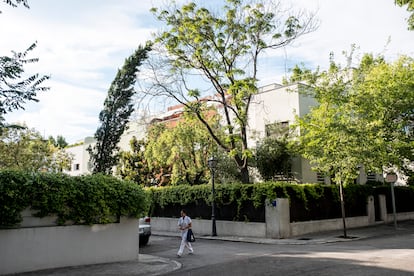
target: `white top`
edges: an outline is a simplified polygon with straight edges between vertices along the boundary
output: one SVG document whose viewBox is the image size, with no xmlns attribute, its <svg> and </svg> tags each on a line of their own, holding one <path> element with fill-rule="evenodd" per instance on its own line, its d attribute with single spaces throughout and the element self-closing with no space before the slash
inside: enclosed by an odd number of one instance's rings
<svg viewBox="0 0 414 276">
<path fill-rule="evenodd" d="M 181 230 L 182 237 L 186 237 L 188 230 L 187 228 L 190 223 L 192 223 L 192 221 L 190 217 L 188 216 L 183 217 L 185 218 L 181 217 L 178 221 L 178 225 L 180 228 L 184 228 L 184 230 Z"/>
</svg>

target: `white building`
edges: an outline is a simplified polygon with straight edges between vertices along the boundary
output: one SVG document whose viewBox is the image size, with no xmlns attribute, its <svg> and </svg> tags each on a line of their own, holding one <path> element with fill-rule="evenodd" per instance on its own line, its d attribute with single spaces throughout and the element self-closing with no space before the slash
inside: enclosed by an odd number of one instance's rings
<svg viewBox="0 0 414 276">
<path fill-rule="evenodd" d="M 86 137 L 84 140 L 79 142 L 72 146 L 67 147 L 65 150 L 69 153 L 73 154 L 73 159 L 70 170 L 65 170 L 64 172 L 72 176 L 82 175 L 83 174 L 87 174 L 91 172 L 90 167 L 89 158 L 89 154 L 87 150 L 88 146 L 93 146 L 96 140 L 92 137 Z"/>
<path fill-rule="evenodd" d="M 316 100 L 309 95 L 309 93 L 304 93 L 309 87 L 300 83 L 284 86 L 277 84 L 268 85 L 260 88 L 259 93 L 253 96 L 251 102 L 248 119 L 248 144 L 249 148 L 255 148 L 262 139 L 269 135 L 267 129 L 274 124 L 280 124 L 287 127 L 292 124 L 297 116 L 301 117 L 308 113 L 312 107 L 317 104 Z M 121 150 L 129 150 L 129 142 L 134 135 L 138 139 L 144 138 L 148 127 L 155 120 L 169 121 L 178 120 L 182 111 L 182 107 L 178 106 L 174 106 L 157 116 L 142 118 L 130 122 L 128 128 L 122 136 L 119 145 Z M 329 183 L 329 179 L 312 171 L 309 162 L 301 157 L 298 157 L 293 159 L 292 169 L 292 173 L 295 180 L 301 183 Z M 89 155 L 86 149 L 94 143 L 94 139 L 88 136 L 83 144 L 69 148 L 68 150 L 75 155 L 72 167 L 72 170 L 67 172 L 71 175 L 76 175 L 90 173 Z M 358 183 L 365 183 L 368 179 L 373 180 L 379 180 L 376 175 L 366 176 L 361 169 L 361 174 L 358 178 Z"/>
</svg>

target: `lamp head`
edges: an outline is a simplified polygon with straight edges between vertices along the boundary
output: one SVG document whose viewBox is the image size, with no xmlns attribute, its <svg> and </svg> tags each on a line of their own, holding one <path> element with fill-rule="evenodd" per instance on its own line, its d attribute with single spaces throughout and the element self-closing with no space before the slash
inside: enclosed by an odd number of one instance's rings
<svg viewBox="0 0 414 276">
<path fill-rule="evenodd" d="M 217 166 L 218 160 L 213 156 L 209 158 L 208 161 L 208 167 L 211 169 L 215 169 Z"/>
</svg>

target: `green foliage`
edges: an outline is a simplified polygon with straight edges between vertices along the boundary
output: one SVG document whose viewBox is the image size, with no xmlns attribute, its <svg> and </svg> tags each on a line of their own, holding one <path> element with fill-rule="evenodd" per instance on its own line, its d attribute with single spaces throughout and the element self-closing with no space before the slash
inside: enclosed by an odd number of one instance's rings
<svg viewBox="0 0 414 276">
<path fill-rule="evenodd" d="M 299 120 L 301 135 L 300 140 L 304 157 L 309 159 L 314 169 L 329 175 L 333 175 L 336 183 L 352 183 L 359 173 L 358 166 L 363 165 L 366 171 L 380 171 L 391 166 L 402 168 L 406 160 L 413 160 L 413 136 L 412 131 L 414 123 L 414 79 L 413 60 L 407 57 L 403 57 L 391 64 L 386 63 L 382 57 L 375 58 L 371 55 L 365 55 L 358 66 L 354 68 L 347 67 L 343 68 L 332 60 L 329 70 L 314 73 L 308 83 L 314 88 L 314 95 L 320 104 Z M 353 48 L 348 60 L 352 58 Z"/>
<path fill-rule="evenodd" d="M 411 13 L 411 14 L 407 21 L 409 30 L 414 30 L 414 1 L 412 0 L 395 0 L 395 3 L 401 7 L 404 6 L 406 6 L 406 10 Z"/>
<path fill-rule="evenodd" d="M 42 169 L 46 169 L 51 167 L 53 151 L 47 142 L 43 140 L 41 134 L 33 129 L 23 128 L 14 128 L 10 129 L 5 129 L 0 137 L 0 169 L 18 169 L 30 171 L 38 171 Z"/>
<path fill-rule="evenodd" d="M 62 149 L 57 148 L 44 139 L 38 131 L 24 127 L 18 128 L 6 128 L 0 136 L 0 169 L 17 169 L 31 171 L 61 171 L 70 167 L 73 157 Z"/>
<path fill-rule="evenodd" d="M 403 55 L 391 63 L 387 63 L 381 58 L 374 58 L 370 55 L 366 55 L 361 62 L 361 67 L 356 70 L 355 75 L 356 80 L 354 102 L 354 110 L 360 114 L 363 120 L 362 125 L 366 133 L 367 138 L 371 141 L 372 160 L 369 164 L 372 171 L 380 171 L 389 167 L 394 166 L 402 170 L 407 170 L 407 165 L 414 160 L 414 153 L 412 149 L 414 148 L 414 59 Z"/>
<path fill-rule="evenodd" d="M 215 148 L 206 129 L 199 121 L 189 117 L 183 117 L 175 126 L 171 127 L 167 125 L 160 125 L 152 127 L 148 136 L 148 141 L 145 150 L 145 159 L 156 175 L 161 173 L 170 175 L 170 184 L 174 185 L 183 183 L 187 183 L 191 185 L 206 183 L 206 176 L 208 172 L 207 160 Z M 162 183 L 164 185 L 169 183 Z"/>
<path fill-rule="evenodd" d="M 247 131 L 248 113 L 252 96 L 258 92 L 257 82 L 258 64 L 259 57 L 266 51 L 279 49 L 289 44 L 298 37 L 315 29 L 315 25 L 312 16 L 299 18 L 291 15 L 288 9 L 282 11 L 273 1 L 250 1 L 228 0 L 220 7 L 215 7 L 214 11 L 193 2 L 177 7 L 173 4 L 163 10 L 152 9 L 157 18 L 166 24 L 167 28 L 156 37 L 156 42 L 160 44 L 167 52 L 166 60 L 161 69 L 155 70 L 154 83 L 151 87 L 152 94 L 170 97 L 182 104 L 204 125 L 213 141 L 234 160 L 238 167 L 243 183 L 249 183 L 248 165 L 251 153 L 247 143 Z M 220 106 L 222 117 L 221 123 L 226 135 L 221 135 L 206 119 L 207 108 L 213 106 Z M 206 105 L 200 105 L 199 90 L 192 88 L 189 80 L 193 80 L 194 75 L 200 76 L 203 80 L 207 80 L 209 86 L 208 90 L 209 97 L 202 98 Z M 176 75 L 165 77 L 167 69 L 179 76 L 179 85 Z"/>
<path fill-rule="evenodd" d="M 296 64 L 292 70 L 291 68 L 291 76 L 288 78 L 283 77 L 282 82 L 283 85 L 287 85 L 289 84 L 307 80 L 311 75 L 312 73 L 310 69 L 305 68 L 303 64 L 300 65 L 302 66 L 297 65 Z"/>
<path fill-rule="evenodd" d="M 68 144 L 63 136 L 59 135 L 56 138 L 56 140 L 53 136 L 49 136 L 48 140 L 50 144 L 57 148 L 62 149 L 68 146 Z"/>
<path fill-rule="evenodd" d="M 266 137 L 258 147 L 257 147 L 255 156 L 256 166 L 264 180 L 273 180 L 277 176 L 281 176 L 282 178 L 289 179 L 291 178 L 290 172 L 292 163 L 292 154 L 289 148 L 289 142 L 285 139 L 279 139 L 272 137 Z"/>
<path fill-rule="evenodd" d="M 36 211 L 35 215 L 41 217 L 55 214 L 58 218 L 57 223 L 61 225 L 66 223 L 83 224 L 108 223 L 117 221 L 120 216 L 128 216 L 138 218 L 145 214 L 148 210 L 149 205 L 148 196 L 140 186 L 132 182 L 124 181 L 112 177 L 99 174 L 93 175 L 72 177 L 58 173 L 28 173 L 19 171 L 3 170 L 0 174 L 0 213 L 1 217 L 0 226 L 7 227 L 17 225 L 22 220 L 20 212 L 29 207 Z"/>
<path fill-rule="evenodd" d="M 48 76 L 41 76 L 37 73 L 26 78 L 25 64 L 34 63 L 39 60 L 36 58 L 27 58 L 28 54 L 38 45 L 34 42 L 28 49 L 23 52 L 13 52 L 13 56 L 0 56 L 0 135 L 5 127 L 15 127 L 4 123 L 4 115 L 14 110 L 20 109 L 24 109 L 23 106 L 27 101 L 37 101 L 36 96 L 38 92 L 45 91 L 50 88 L 42 86 L 42 83 L 50 77 Z M 14 3 L 9 1 L 10 4 Z"/>
<path fill-rule="evenodd" d="M 15 171 L 0 171 L 0 226 L 11 226 L 20 223 L 22 219 L 20 213 L 29 205 L 30 199 L 30 189 L 28 188 L 30 185 L 30 176 L 26 173 Z"/>
<path fill-rule="evenodd" d="M 142 140 L 137 140 L 135 136 L 130 140 L 130 151 L 124 151 L 120 153 L 120 158 L 119 163 L 117 167 L 116 174 L 120 176 L 123 179 L 133 181 L 138 184 L 148 185 L 152 184 L 151 182 L 154 178 L 154 177 L 150 170 L 144 155 L 144 150 L 146 147 L 146 143 Z"/>
<path fill-rule="evenodd" d="M 122 68 L 118 70 L 117 74 L 110 87 L 104 103 L 104 109 L 100 112 L 99 117 L 101 125 L 97 130 L 95 134 L 96 141 L 96 145 L 88 148 L 90 159 L 93 165 L 93 173 L 100 173 L 111 174 L 112 168 L 117 164 L 118 158 L 118 153 L 119 149 L 117 145 L 121 136 L 126 129 L 129 118 L 133 110 L 132 97 L 135 93 L 134 86 L 136 82 L 136 75 L 139 71 L 138 68 L 147 57 L 148 52 L 152 49 L 149 44 L 144 47 L 140 46 L 131 56 L 126 59 Z"/>
<path fill-rule="evenodd" d="M 215 173 L 215 178 L 217 183 L 223 183 L 221 184 L 230 183 L 238 183 L 243 182 L 243 179 L 239 169 L 238 169 L 237 165 L 234 161 L 227 153 L 222 151 L 223 150 L 218 149 L 214 154 L 218 161 L 217 166 Z"/>
<path fill-rule="evenodd" d="M 272 200 L 278 198 L 289 198 L 291 207 L 292 216 L 303 220 L 315 218 L 331 218 L 332 214 L 340 215 L 339 208 L 339 195 L 338 186 L 334 185 L 310 184 L 291 184 L 284 182 L 265 182 L 254 184 L 236 184 L 216 185 L 216 195 L 215 202 L 218 210 L 223 210 L 227 208 L 233 208 L 233 212 L 236 216 L 230 219 L 241 221 L 245 220 L 245 215 L 244 211 L 247 205 L 256 208 L 262 208 L 267 200 Z M 207 206 L 211 206 L 212 200 L 211 185 L 199 185 L 195 186 L 183 185 L 178 186 L 158 187 L 153 187 L 149 189 L 152 205 L 151 210 L 168 210 L 176 208 L 187 208 L 192 205 L 194 210 Z M 373 190 L 371 186 L 354 185 L 348 185 L 344 190 L 345 197 L 349 204 L 348 208 L 354 213 L 361 213 L 361 205 L 364 213 L 365 212 L 366 200 L 368 196 L 373 194 Z M 304 214 L 309 216 L 304 218 Z M 246 218 L 252 220 L 255 218 Z M 326 210 L 320 208 L 331 209 Z"/>
</svg>

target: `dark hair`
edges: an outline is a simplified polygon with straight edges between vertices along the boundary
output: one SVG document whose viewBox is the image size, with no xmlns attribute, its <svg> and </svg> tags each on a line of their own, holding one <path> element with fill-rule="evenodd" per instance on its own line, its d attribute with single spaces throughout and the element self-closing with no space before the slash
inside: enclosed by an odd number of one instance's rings
<svg viewBox="0 0 414 276">
<path fill-rule="evenodd" d="M 187 214 L 186 210 L 184 209 L 183 209 L 180 211 L 184 213 Z"/>
</svg>

